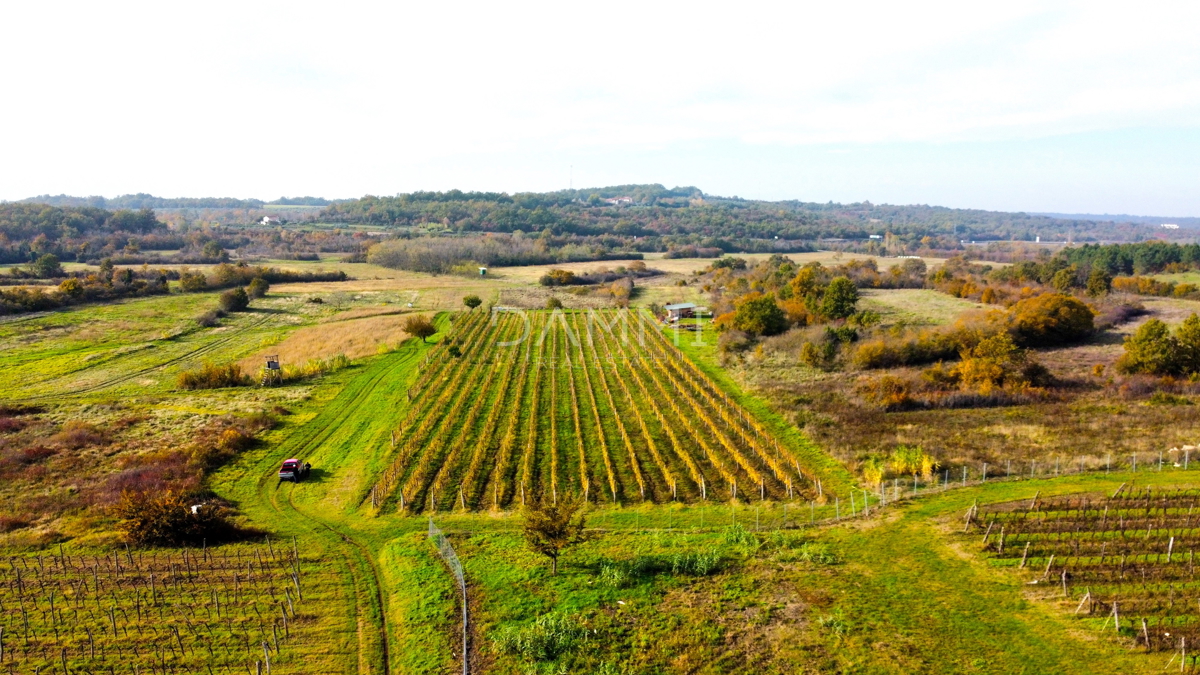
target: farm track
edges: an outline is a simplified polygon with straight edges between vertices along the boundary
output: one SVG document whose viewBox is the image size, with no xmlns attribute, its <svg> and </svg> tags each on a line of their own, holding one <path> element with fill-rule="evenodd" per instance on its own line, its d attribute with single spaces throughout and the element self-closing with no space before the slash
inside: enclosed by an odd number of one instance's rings
<svg viewBox="0 0 1200 675">
<path fill-rule="evenodd" d="M 367 403 L 385 379 L 403 369 L 417 354 L 413 352 L 386 355 L 368 366 L 367 371 L 353 380 L 311 420 L 306 423 L 258 465 L 257 496 L 291 526 L 306 532 L 340 555 L 342 569 L 353 582 L 359 645 L 359 672 L 390 672 L 391 662 L 390 633 L 380 572 L 370 549 L 347 530 L 315 511 L 306 510 L 294 502 L 295 485 L 282 486 L 276 480 L 274 471 L 278 458 L 290 456 L 309 456 L 340 431 L 370 424 L 372 412 Z M 281 500 L 281 491 L 287 496 Z"/>
<path fill-rule="evenodd" d="M 191 359 L 207 355 L 229 344 L 246 333 L 262 326 L 270 320 L 271 315 L 266 315 L 250 323 L 202 345 L 191 351 L 175 356 L 151 366 L 125 373 L 119 376 L 101 382 L 59 393 L 40 394 L 24 398 L 19 400 L 36 400 L 88 394 L 122 384 L 157 370 Z M 111 361 L 107 361 L 102 364 L 93 364 L 57 375 L 51 379 L 36 384 L 42 385 L 51 384 L 98 365 L 111 366 Z M 141 350 L 135 350 L 129 354 L 140 354 Z M 115 357 L 121 358 L 124 354 Z"/>
</svg>

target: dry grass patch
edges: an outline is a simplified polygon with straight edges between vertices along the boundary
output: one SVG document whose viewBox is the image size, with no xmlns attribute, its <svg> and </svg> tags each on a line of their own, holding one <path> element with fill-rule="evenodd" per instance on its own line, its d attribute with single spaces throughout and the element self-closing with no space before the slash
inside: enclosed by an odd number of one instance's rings
<svg viewBox="0 0 1200 675">
<path fill-rule="evenodd" d="M 262 367 L 263 357 L 268 354 L 278 354 L 282 363 L 296 365 L 317 359 L 327 359 L 341 353 L 353 360 L 378 353 L 381 345 L 392 347 L 410 336 L 402 329 L 403 321 L 411 314 L 399 315 L 392 314 L 347 320 L 337 320 L 298 329 L 278 344 L 266 348 L 240 362 L 243 368 L 256 372 Z"/>
</svg>

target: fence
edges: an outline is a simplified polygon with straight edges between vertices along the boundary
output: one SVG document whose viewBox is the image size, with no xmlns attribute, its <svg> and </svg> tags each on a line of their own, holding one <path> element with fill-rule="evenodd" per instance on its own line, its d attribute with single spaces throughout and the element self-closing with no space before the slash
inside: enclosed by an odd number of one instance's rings
<svg viewBox="0 0 1200 675">
<path fill-rule="evenodd" d="M 430 516 L 428 528 L 428 537 L 433 540 L 437 547 L 439 553 L 457 582 L 461 596 L 462 618 L 462 669 L 463 675 L 469 675 L 469 644 L 468 603 L 465 579 L 462 566 L 452 546 L 446 536 L 434 523 Z"/>
</svg>

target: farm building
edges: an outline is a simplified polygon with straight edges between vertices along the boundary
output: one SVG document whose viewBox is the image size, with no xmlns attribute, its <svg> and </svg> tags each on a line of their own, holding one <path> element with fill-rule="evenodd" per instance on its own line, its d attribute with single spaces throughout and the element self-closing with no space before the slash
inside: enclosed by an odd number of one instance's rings
<svg viewBox="0 0 1200 675">
<path fill-rule="evenodd" d="M 676 304 L 669 304 L 664 307 L 667 313 L 669 321 L 677 321 L 682 318 L 689 318 L 694 316 L 697 306 L 695 303 L 678 303 Z"/>
</svg>

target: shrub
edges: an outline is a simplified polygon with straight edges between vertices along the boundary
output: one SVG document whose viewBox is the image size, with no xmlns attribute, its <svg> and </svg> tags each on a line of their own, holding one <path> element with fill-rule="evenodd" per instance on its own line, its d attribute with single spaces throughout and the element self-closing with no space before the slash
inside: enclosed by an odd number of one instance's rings
<svg viewBox="0 0 1200 675">
<path fill-rule="evenodd" d="M 225 313 L 217 310 L 211 310 L 197 317 L 196 320 L 197 324 L 202 327 L 214 327 L 219 326 L 219 317 Z"/>
<path fill-rule="evenodd" d="M 183 272 L 180 277 L 180 289 L 184 292 L 200 292 L 208 289 L 208 285 L 207 279 L 204 274 L 199 272 Z"/>
<path fill-rule="evenodd" d="M 65 423 L 61 431 L 49 438 L 50 442 L 57 445 L 71 449 L 76 449 L 104 443 L 106 439 L 104 434 L 94 425 L 76 420 L 72 420 Z"/>
<path fill-rule="evenodd" d="M 550 310 L 559 309 L 563 309 L 563 304 L 559 298 L 551 296 L 547 299 L 545 304 L 545 308 Z"/>
<path fill-rule="evenodd" d="M 0 534 L 11 532 L 15 530 L 28 527 L 31 523 L 26 519 L 18 516 L 0 515 Z"/>
<path fill-rule="evenodd" d="M 246 288 L 246 292 L 250 298 L 260 298 L 265 297 L 270 287 L 270 283 L 261 277 L 255 277 L 250 282 Z"/>
<path fill-rule="evenodd" d="M 241 288 L 234 288 L 221 293 L 218 300 L 219 307 L 224 311 L 229 312 L 238 312 L 246 310 L 249 306 L 250 298 L 245 289 Z"/>
<path fill-rule="evenodd" d="M 1008 322 L 1018 342 L 1025 346 L 1050 346 L 1075 342 L 1091 334 L 1094 329 L 1094 311 L 1082 302 L 1072 297 L 1058 293 L 1046 293 L 1017 303 L 1009 310 Z"/>
<path fill-rule="evenodd" d="M 539 283 L 544 286 L 559 286 L 574 285 L 582 282 L 571 270 L 552 269 L 539 279 Z"/>
<path fill-rule="evenodd" d="M 573 651 L 588 640 L 589 632 L 580 619 L 573 615 L 552 613 L 540 617 L 527 627 L 506 627 L 498 631 L 492 638 L 494 644 L 501 653 L 519 656 L 529 662 L 545 662 L 557 660 L 559 656 Z"/>
<path fill-rule="evenodd" d="M 236 364 L 229 364 L 225 366 L 218 366 L 207 362 L 201 368 L 182 372 L 178 378 L 178 388 L 188 390 L 209 389 L 245 386 L 252 384 L 251 378 L 243 372 L 240 366 Z"/>
<path fill-rule="evenodd" d="M 156 494 L 149 492 L 124 492 L 112 512 L 120 519 L 118 527 L 127 541 L 134 544 L 176 546 L 188 544 L 214 543 L 234 538 L 238 529 L 230 523 L 223 508 L 210 504 L 201 505 L 193 512 L 184 496 L 169 489 L 166 493 Z"/>
</svg>

